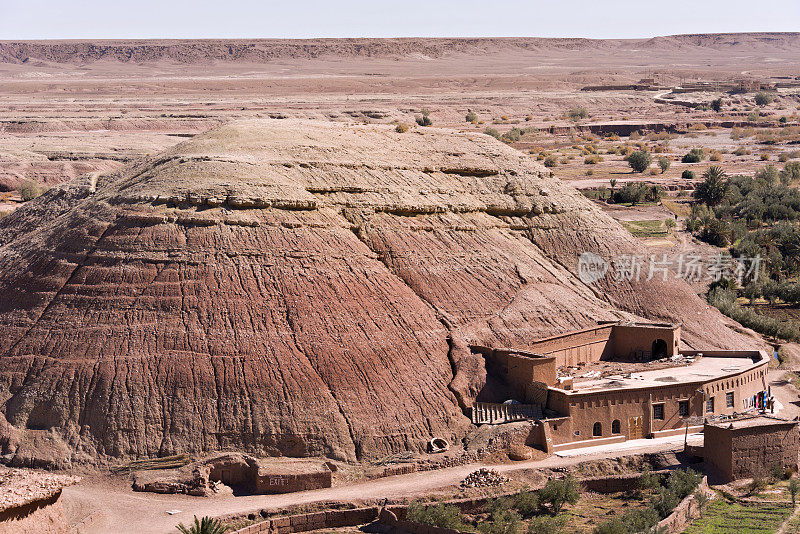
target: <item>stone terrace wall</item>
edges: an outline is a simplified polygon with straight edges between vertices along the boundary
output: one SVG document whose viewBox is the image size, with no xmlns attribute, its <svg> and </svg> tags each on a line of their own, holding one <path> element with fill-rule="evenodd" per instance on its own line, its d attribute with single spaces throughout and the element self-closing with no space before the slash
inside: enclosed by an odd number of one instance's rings
<svg viewBox="0 0 800 534">
<path fill-rule="evenodd" d="M 379 507 L 369 507 L 345 510 L 325 511 L 272 518 L 237 530 L 232 534 L 256 534 L 264 532 L 271 532 L 275 534 L 285 534 L 315 530 L 326 528 L 336 528 L 360 525 L 373 522 L 378 518 Z"/>
<path fill-rule="evenodd" d="M 661 532 L 663 528 L 666 534 L 677 534 L 682 533 L 691 522 L 701 516 L 702 511 L 694 493 L 683 499 L 676 507 L 671 514 L 662 520 L 657 525 L 657 530 Z M 698 487 L 698 491 L 709 492 L 707 477 L 704 476 Z"/>
</svg>

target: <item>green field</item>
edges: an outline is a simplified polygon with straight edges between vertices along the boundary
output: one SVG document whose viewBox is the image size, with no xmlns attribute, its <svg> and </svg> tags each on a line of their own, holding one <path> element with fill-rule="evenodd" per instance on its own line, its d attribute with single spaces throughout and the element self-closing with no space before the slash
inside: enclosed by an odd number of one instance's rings
<svg viewBox="0 0 800 534">
<path fill-rule="evenodd" d="M 621 221 L 627 230 L 632 234 L 637 237 L 645 238 L 650 237 L 667 237 L 670 233 L 663 220 L 645 220 L 641 221 Z"/>
<path fill-rule="evenodd" d="M 723 498 L 717 498 L 711 502 L 701 518 L 691 524 L 684 534 L 771 534 L 775 532 L 792 512 L 792 507 L 773 503 L 766 503 L 753 505 L 727 501 Z"/>
</svg>

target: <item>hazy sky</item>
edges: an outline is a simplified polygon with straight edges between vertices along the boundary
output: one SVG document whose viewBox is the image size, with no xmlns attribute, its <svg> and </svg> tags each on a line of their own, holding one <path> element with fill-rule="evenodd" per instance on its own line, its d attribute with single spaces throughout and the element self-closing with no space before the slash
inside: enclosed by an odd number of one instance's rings
<svg viewBox="0 0 800 534">
<path fill-rule="evenodd" d="M 800 0 L 511 0 L 405 0 L 401 1 L 359 0 L 294 0 L 272 1 L 244 0 L 137 0 L 124 2 L 110 0 L 0 0 L 0 39 L 89 38 L 106 38 L 297 37 L 494 36 L 522 36 L 643 37 L 681 33 L 763 31 L 800 31 Z"/>
</svg>

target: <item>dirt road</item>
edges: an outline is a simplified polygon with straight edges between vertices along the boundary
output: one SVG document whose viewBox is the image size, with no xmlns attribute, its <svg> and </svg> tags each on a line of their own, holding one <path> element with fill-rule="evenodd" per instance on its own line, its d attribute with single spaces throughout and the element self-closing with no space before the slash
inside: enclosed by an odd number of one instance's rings
<svg viewBox="0 0 800 534">
<path fill-rule="evenodd" d="M 223 496 L 208 498 L 133 492 L 127 480 L 102 477 L 86 478 L 82 484 L 64 489 L 63 498 L 68 518 L 75 534 L 115 533 L 158 534 L 174 532 L 176 523 L 190 521 L 194 515 L 216 516 L 257 511 L 263 508 L 278 508 L 324 501 L 353 501 L 373 499 L 411 497 L 436 491 L 458 483 L 469 473 L 481 467 L 489 467 L 503 473 L 533 468 L 569 466 L 589 460 L 681 449 L 682 437 L 667 446 L 663 442 L 624 451 L 615 450 L 566 458 L 554 456 L 541 460 L 519 462 L 506 465 L 494 465 L 474 464 L 439 470 L 401 475 L 320 490 L 280 495 L 236 496 Z M 178 514 L 168 515 L 167 510 L 181 510 Z"/>
</svg>

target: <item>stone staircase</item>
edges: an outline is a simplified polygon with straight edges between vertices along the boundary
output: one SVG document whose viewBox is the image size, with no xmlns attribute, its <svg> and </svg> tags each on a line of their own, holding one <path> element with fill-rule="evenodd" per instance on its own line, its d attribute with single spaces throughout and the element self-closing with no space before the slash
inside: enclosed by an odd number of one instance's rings
<svg viewBox="0 0 800 534">
<path fill-rule="evenodd" d="M 541 405 L 513 404 L 506 404 L 486 403 L 476 402 L 471 411 L 471 419 L 473 424 L 497 424 L 515 421 L 528 420 L 534 420 L 543 419 Z"/>
</svg>

